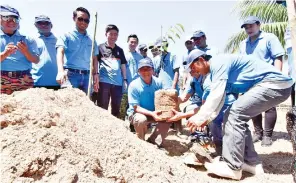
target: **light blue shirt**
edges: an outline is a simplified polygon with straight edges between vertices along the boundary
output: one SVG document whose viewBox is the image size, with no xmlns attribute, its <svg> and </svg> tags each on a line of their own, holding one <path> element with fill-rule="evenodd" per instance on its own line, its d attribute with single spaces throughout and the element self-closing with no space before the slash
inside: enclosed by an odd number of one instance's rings
<svg viewBox="0 0 296 183">
<path fill-rule="evenodd" d="M 1 71 L 21 71 L 28 70 L 32 69 L 32 64 L 18 49 L 15 54 L 12 54 L 5 59 L 0 63 L 1 69 Z M 1 30 L 0 29 L 0 35 L 1 39 L 0 48 L 2 53 L 5 49 L 5 46 L 10 43 L 12 43 L 16 46 L 18 42 L 23 41 L 28 47 L 31 54 L 35 55 L 39 55 L 39 52 L 37 48 L 36 42 L 32 39 L 19 33 L 18 29 L 11 37 L 6 34 Z"/>
<path fill-rule="evenodd" d="M 36 43 L 40 54 L 40 60 L 38 64 L 33 64 L 33 67 L 31 71 L 35 86 L 56 86 L 60 85 L 56 82 L 56 76 L 58 71 L 57 69 L 56 50 L 55 46 L 57 41 L 57 39 L 52 33 L 51 35 L 47 37 L 43 35 L 40 34 L 39 36 L 35 38 Z"/>
<path fill-rule="evenodd" d="M 235 94 L 244 93 L 252 87 L 257 84 L 263 81 L 266 82 L 274 82 L 285 81 L 290 82 L 292 79 L 289 77 L 285 76 L 273 66 L 266 62 L 262 62 L 253 56 L 247 55 L 228 55 L 220 55 L 213 57 L 210 61 L 210 76 L 212 82 L 219 82 L 219 80 L 227 80 L 226 93 L 237 93 Z M 220 61 L 223 60 L 223 62 Z"/>
<path fill-rule="evenodd" d="M 259 36 L 255 41 L 251 43 L 250 38 L 248 38 L 241 42 L 239 48 L 241 54 L 253 55 L 254 56 L 259 59 L 272 65 L 274 64 L 274 61 L 277 57 L 282 56 L 286 53 L 285 52 L 279 40 L 274 34 L 261 31 Z"/>
<path fill-rule="evenodd" d="M 56 48 L 60 47 L 64 48 L 65 52 L 65 56 L 66 60 L 65 59 L 64 67 L 67 68 L 83 70 L 89 70 L 90 64 L 90 60 L 92 49 L 92 40 L 90 36 L 86 33 L 87 34 L 83 34 L 79 33 L 76 29 L 74 31 L 66 33 L 58 39 L 56 44 Z M 98 47 L 96 42 L 95 40 L 94 51 L 94 56 L 98 55 Z"/>
<path fill-rule="evenodd" d="M 143 81 L 141 77 L 139 77 L 130 83 L 128 91 L 128 97 L 129 107 L 127 111 L 128 116 L 131 116 L 134 112 L 134 106 L 136 105 L 150 111 L 154 111 L 155 109 L 154 99 L 155 97 L 155 91 L 159 90 L 163 88 L 162 85 L 161 81 L 157 78 L 153 76 L 151 84 L 147 84 Z"/>
<path fill-rule="evenodd" d="M 167 54 L 162 56 L 160 62 L 160 63 L 158 67 L 160 67 L 160 70 L 158 78 L 160 79 L 163 84 L 163 88 L 165 89 L 169 89 L 173 87 L 172 86 L 174 78 L 175 73 L 174 70 L 180 68 L 180 63 L 178 63 L 178 62 L 175 55 L 172 55 L 169 51 Z M 178 86 L 177 89 L 178 91 Z"/>
<path fill-rule="evenodd" d="M 139 77 L 138 72 L 138 64 L 141 59 L 143 59 L 143 56 L 137 52 L 129 52 L 131 51 L 127 52 L 126 51 L 125 55 L 127 62 L 126 66 L 127 68 L 126 73 L 128 84 L 129 84 L 135 79 Z"/>
</svg>

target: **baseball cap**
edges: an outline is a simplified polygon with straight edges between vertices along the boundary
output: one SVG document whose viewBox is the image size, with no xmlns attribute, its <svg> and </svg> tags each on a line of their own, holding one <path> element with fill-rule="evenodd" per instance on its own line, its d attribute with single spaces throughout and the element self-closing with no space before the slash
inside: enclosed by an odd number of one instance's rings
<svg viewBox="0 0 296 183">
<path fill-rule="evenodd" d="M 0 8 L 0 15 L 5 16 L 15 16 L 19 17 L 20 16 L 18 11 L 16 9 L 11 7 L 7 5 L 1 5 Z"/>
<path fill-rule="evenodd" d="M 138 70 L 141 68 L 146 66 L 149 67 L 153 68 L 153 63 L 151 59 L 147 57 L 145 58 L 140 60 L 138 66 Z"/>
<path fill-rule="evenodd" d="M 35 19 L 35 23 L 43 21 L 48 22 L 52 23 L 51 22 L 51 21 L 49 17 L 45 15 L 38 15 L 40 16 L 36 16 Z"/>
<path fill-rule="evenodd" d="M 192 50 L 188 56 L 187 61 L 185 68 L 185 71 L 189 72 L 190 70 L 190 66 L 198 57 L 203 56 L 207 58 L 207 60 L 211 58 L 212 56 L 206 54 L 205 52 L 198 49 L 194 49 L 196 50 Z"/>
<path fill-rule="evenodd" d="M 205 35 L 206 34 L 202 31 L 200 30 L 196 31 L 195 31 L 192 36 L 191 39 L 196 38 L 198 38 Z"/>
<path fill-rule="evenodd" d="M 244 20 L 244 22 L 241 26 L 241 28 L 245 28 L 243 27 L 248 24 L 253 24 L 258 22 L 259 24 L 260 22 L 259 18 L 258 18 L 254 16 L 250 16 L 248 17 Z"/>
<path fill-rule="evenodd" d="M 139 50 L 142 50 L 147 49 L 147 45 L 145 44 L 140 44 L 138 47 Z"/>
</svg>

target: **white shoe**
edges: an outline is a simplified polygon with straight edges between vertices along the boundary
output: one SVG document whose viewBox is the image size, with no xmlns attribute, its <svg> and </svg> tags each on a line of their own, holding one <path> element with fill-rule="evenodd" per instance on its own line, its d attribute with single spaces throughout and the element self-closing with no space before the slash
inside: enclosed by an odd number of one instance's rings
<svg viewBox="0 0 296 183">
<path fill-rule="evenodd" d="M 214 161 L 211 163 L 205 163 L 205 167 L 208 171 L 208 173 L 211 173 L 217 175 L 221 177 L 228 178 L 236 180 L 240 180 L 242 176 L 242 170 L 233 170 L 228 166 L 226 162 L 222 161 Z"/>
<path fill-rule="evenodd" d="M 256 166 L 249 165 L 245 163 L 242 165 L 242 170 L 246 172 L 250 173 L 254 175 L 257 175 L 264 174 L 264 170 L 262 164 L 254 165 Z"/>
</svg>

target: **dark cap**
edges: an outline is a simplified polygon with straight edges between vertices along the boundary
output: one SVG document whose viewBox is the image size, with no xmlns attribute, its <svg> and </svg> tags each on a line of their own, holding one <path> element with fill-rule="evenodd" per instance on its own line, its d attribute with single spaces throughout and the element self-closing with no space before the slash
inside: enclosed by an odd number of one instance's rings
<svg viewBox="0 0 296 183">
<path fill-rule="evenodd" d="M 51 24 L 51 21 L 49 17 L 45 15 L 38 15 L 40 16 L 36 16 L 35 19 L 35 23 L 43 21 L 46 22 L 50 22 Z"/>
<path fill-rule="evenodd" d="M 0 15 L 5 16 L 15 16 L 19 17 L 20 16 L 18 11 L 16 9 L 11 7 L 7 5 L 1 5 L 0 8 Z"/>
</svg>

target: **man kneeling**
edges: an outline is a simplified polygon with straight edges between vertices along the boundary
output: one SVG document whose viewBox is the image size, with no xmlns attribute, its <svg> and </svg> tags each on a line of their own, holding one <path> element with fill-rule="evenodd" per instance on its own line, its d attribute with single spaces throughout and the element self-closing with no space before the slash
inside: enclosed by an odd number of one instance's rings
<svg viewBox="0 0 296 183">
<path fill-rule="evenodd" d="M 147 132 L 147 124 L 154 122 L 158 122 L 152 134 L 147 141 L 153 144 L 157 144 L 154 142 L 158 135 L 161 135 L 162 140 L 161 144 L 162 144 L 167 135 L 170 125 L 170 123 L 165 123 L 159 115 L 162 113 L 159 111 L 155 111 L 154 98 L 155 91 L 162 89 L 162 84 L 157 78 L 153 76 L 153 61 L 149 58 L 145 58 L 139 61 L 138 70 L 140 77 L 131 82 L 128 90 L 128 94 L 129 108 L 127 112 L 130 122 L 134 125 L 135 129 L 137 135 L 140 139 L 145 140 L 145 135 Z"/>
</svg>

